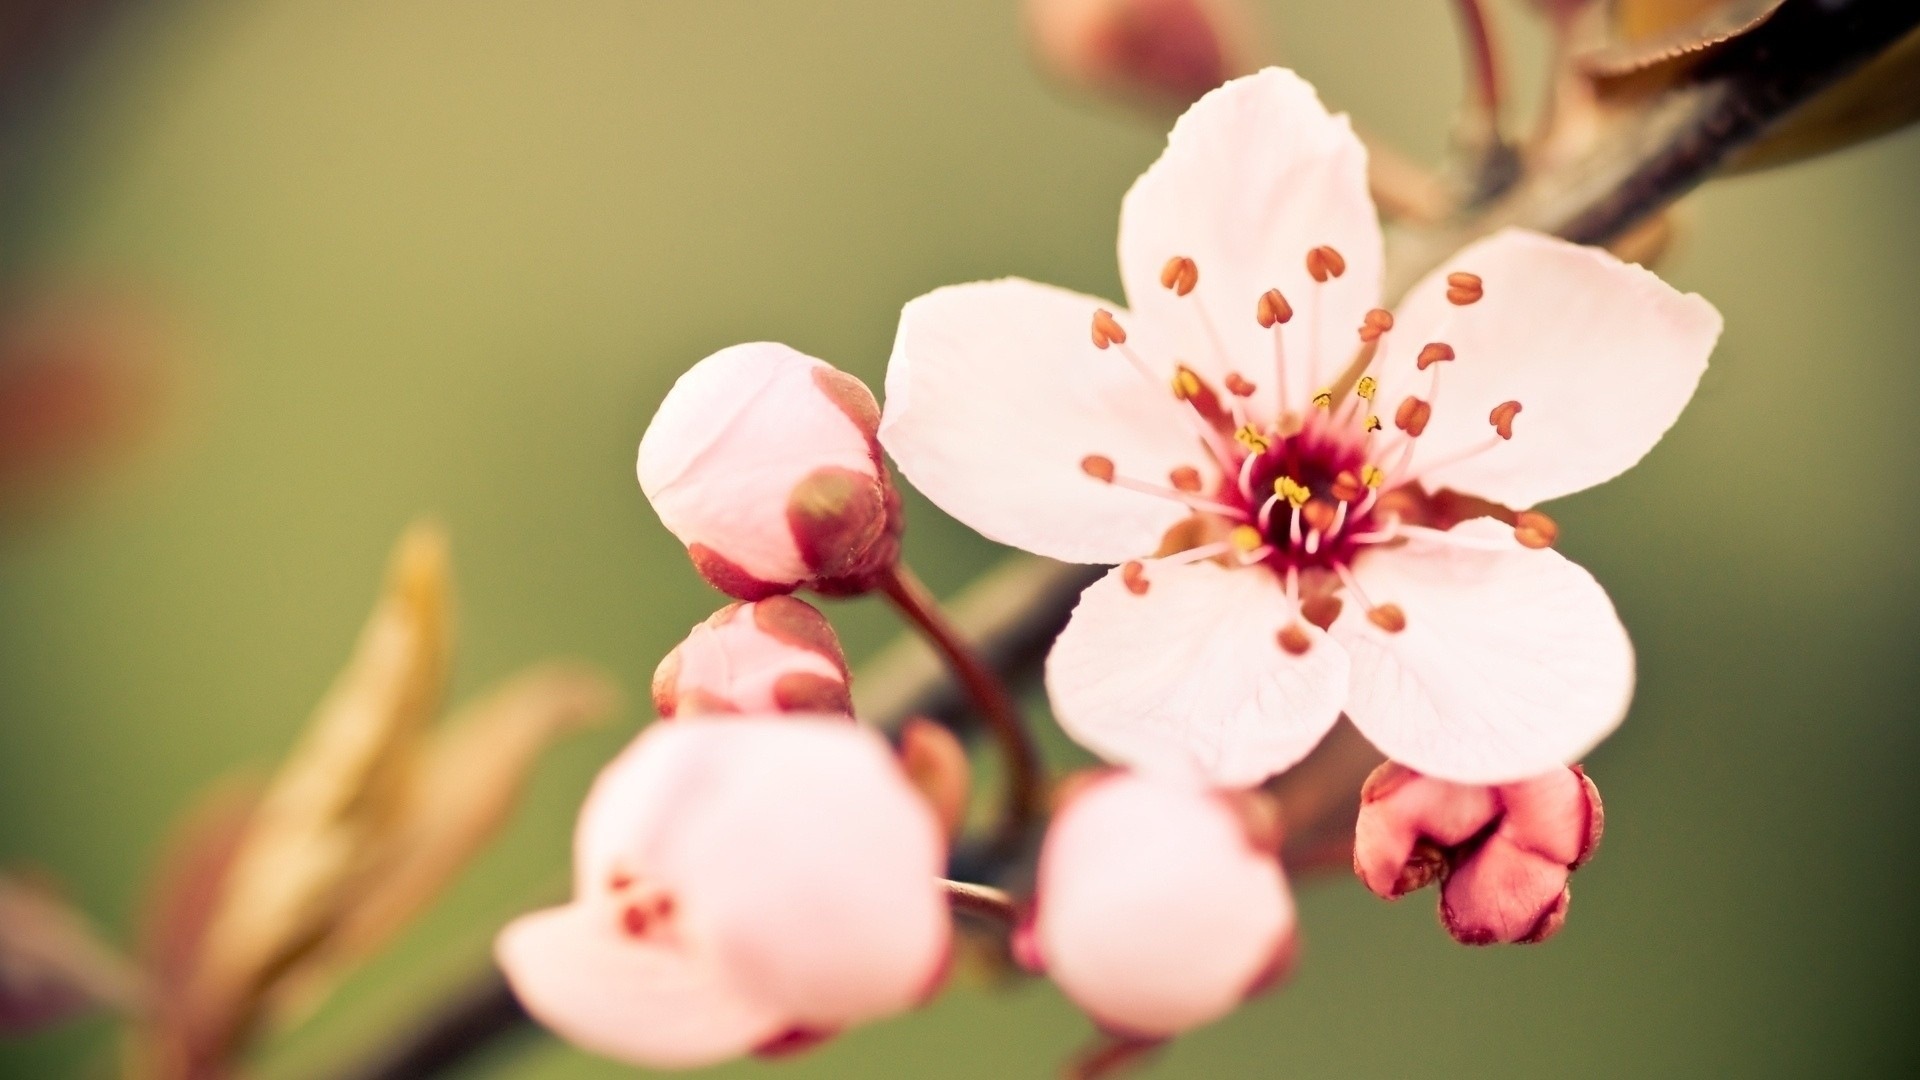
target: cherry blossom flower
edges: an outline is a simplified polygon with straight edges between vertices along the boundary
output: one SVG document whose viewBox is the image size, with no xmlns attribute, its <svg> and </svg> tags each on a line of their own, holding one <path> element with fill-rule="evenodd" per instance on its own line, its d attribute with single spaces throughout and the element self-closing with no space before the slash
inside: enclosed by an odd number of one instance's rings
<svg viewBox="0 0 1920 1080">
<path fill-rule="evenodd" d="M 1296 912 L 1277 857 L 1277 835 L 1269 819 L 1245 812 L 1243 794 L 1216 791 L 1174 774 L 1115 772 L 1090 781 L 1072 795 L 1049 828 L 1040 857 L 1032 916 L 1015 945 L 1029 964 L 1044 971 L 1107 1031 L 1132 1038 L 1163 1039 L 1218 1019 L 1277 978 L 1292 956 Z"/>
<path fill-rule="evenodd" d="M 707 357 L 683 374 L 662 402 L 640 443 L 637 470 L 641 488 L 668 529 L 685 544 L 698 570 L 713 586 L 741 600 L 755 600 L 805 587 L 831 594 L 859 593 L 872 587 L 874 576 L 897 561 L 900 524 L 898 498 L 874 440 L 879 408 L 864 384 L 829 365 L 778 343 L 753 343 L 731 346 Z"/>
<path fill-rule="evenodd" d="M 1533 943 L 1554 935 L 1564 923 L 1570 898 L 1569 875 L 1593 856 L 1605 820 L 1597 787 L 1578 767 L 1560 768 L 1518 783 L 1494 786 L 1464 785 L 1428 778 L 1390 761 L 1376 769 L 1365 784 L 1355 835 L 1354 866 L 1361 879 L 1376 894 L 1391 900 L 1441 879 L 1440 918 L 1449 933 L 1464 944 Z"/>
<path fill-rule="evenodd" d="M 684 718 L 652 727 L 602 773 L 583 807 L 575 842 L 575 896 L 570 904 L 521 917 L 502 931 L 497 956 L 522 1004 L 542 1023 L 585 1049 L 637 1065 L 679 1068 L 809 1044 L 838 1030 L 911 1008 L 933 992 L 946 966 L 951 927 L 939 878 L 946 854 L 942 832 L 877 735 L 832 717 Z"/>
<path fill-rule="evenodd" d="M 730 604 L 696 627 L 660 664 L 653 678 L 652 697 L 661 717 L 695 713 L 764 713 L 787 712 L 852 714 L 847 664 L 834 630 L 817 609 L 791 596 L 773 596 L 761 601 Z"/>
<path fill-rule="evenodd" d="M 1221 87 L 1193 106 L 1123 201 L 1118 255 L 1129 307 L 1016 278 L 941 288 L 906 305 L 890 364 L 880 438 L 904 474 L 939 506 L 992 539 L 1061 560 L 1121 564 L 1087 591 L 1048 660 L 1047 685 L 1062 723 L 1082 744 L 1130 766 L 1194 765 L 1222 785 L 1252 784 L 1299 761 L 1344 712 L 1385 755 L 1434 776 L 1478 784 L 1517 780 L 1575 760 L 1622 720 L 1634 684 L 1631 646 L 1606 594 L 1586 572 L 1550 549 L 1557 527 L 1533 506 L 1605 481 L 1638 462 L 1677 418 L 1697 385 L 1721 324 L 1711 305 L 1601 251 L 1511 229 L 1470 245 L 1412 290 L 1395 313 L 1381 308 L 1382 236 L 1367 189 L 1365 152 L 1344 117 L 1329 116 L 1305 81 L 1271 68 Z"/>
</svg>

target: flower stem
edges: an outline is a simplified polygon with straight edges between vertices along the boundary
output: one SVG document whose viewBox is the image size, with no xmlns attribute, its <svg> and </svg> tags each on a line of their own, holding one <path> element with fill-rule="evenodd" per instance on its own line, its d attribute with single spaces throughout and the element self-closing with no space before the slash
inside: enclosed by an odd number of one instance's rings
<svg viewBox="0 0 1920 1080">
<path fill-rule="evenodd" d="M 1004 853 L 1022 846 L 1040 814 L 1043 785 L 1040 759 L 1014 698 L 999 677 L 984 664 L 943 615 L 936 599 L 903 563 L 897 563 L 881 579 L 881 591 L 903 617 L 938 651 L 973 701 L 999 749 L 1007 774 L 1006 806 L 993 836 L 993 848 Z"/>
<path fill-rule="evenodd" d="M 961 881 L 945 880 L 944 884 L 950 907 L 957 913 L 969 914 L 988 921 L 998 922 L 1010 929 L 1018 922 L 1018 913 L 1011 896 L 998 888 Z"/>
</svg>

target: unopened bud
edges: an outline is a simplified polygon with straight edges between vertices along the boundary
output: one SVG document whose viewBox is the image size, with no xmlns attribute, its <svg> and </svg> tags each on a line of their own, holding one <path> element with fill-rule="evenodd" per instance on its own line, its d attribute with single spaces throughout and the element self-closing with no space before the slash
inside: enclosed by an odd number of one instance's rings
<svg viewBox="0 0 1920 1080">
<path fill-rule="evenodd" d="M 1252 21 L 1243 0 L 1026 0 L 1029 30 L 1039 59 L 1051 73 L 1071 85 L 1132 100 L 1184 106 L 1252 66 L 1244 51 Z"/>
<path fill-rule="evenodd" d="M 1438 879 L 1441 883 L 1440 916 L 1449 933 L 1464 944 L 1540 941 L 1558 931 L 1567 914 L 1569 874 L 1589 858 L 1600 837 L 1603 814 L 1597 790 L 1577 765 L 1511 784 L 1488 786 L 1458 784 L 1426 777 L 1391 762 L 1379 767 L 1362 788 L 1362 804 L 1355 831 L 1354 869 L 1370 890 L 1390 900 Z"/>
<path fill-rule="evenodd" d="M 899 502 L 876 441 L 879 410 L 869 390 L 856 379 L 781 344 L 757 343 L 731 347 L 707 357 L 683 375 L 666 396 L 642 439 L 637 469 L 642 489 L 667 528 L 686 545 L 697 568 L 714 586 L 740 599 L 755 600 L 805 587 L 836 595 L 863 592 L 898 559 Z"/>
<path fill-rule="evenodd" d="M 835 632 L 818 610 L 791 596 L 775 596 L 756 602 L 730 604 L 699 625 L 659 665 L 651 685 L 655 707 L 662 717 L 718 713 L 852 713 L 847 666 Z"/>
</svg>

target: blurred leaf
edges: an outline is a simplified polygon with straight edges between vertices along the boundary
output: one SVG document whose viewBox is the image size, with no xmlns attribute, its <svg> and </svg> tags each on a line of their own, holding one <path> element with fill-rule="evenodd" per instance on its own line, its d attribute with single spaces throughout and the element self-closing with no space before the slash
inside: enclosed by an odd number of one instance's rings
<svg viewBox="0 0 1920 1080">
<path fill-rule="evenodd" d="M 540 754 L 556 739 L 603 719 L 619 706 L 619 690 L 599 672 L 581 665 L 555 662 L 535 667 L 513 678 L 477 702 L 463 707 L 435 734 L 423 762 L 402 823 L 391 838 L 390 868 L 347 913 L 321 958 L 297 976 L 304 985 L 292 995 L 312 999 L 352 964 L 370 955 L 425 909 L 506 823 Z"/>
<path fill-rule="evenodd" d="M 395 871 L 391 838 L 402 825 L 427 726 L 442 701 L 450 654 L 450 586 L 446 540 L 437 528 L 417 524 L 402 537 L 392 558 L 385 592 L 364 629 L 352 659 L 316 712 L 302 740 L 266 789 L 228 873 L 190 988 L 193 1014 L 207 1023 L 206 1036 L 217 1050 L 233 1047 L 255 1027 L 280 979 L 324 944 L 379 880 Z"/>
<path fill-rule="evenodd" d="M 1763 139 L 1741 152 L 1731 164 L 1732 171 L 1750 171 L 1793 162 L 1853 145 L 1899 129 L 1920 120 L 1920 31 L 1916 31 L 1788 117 Z"/>
<path fill-rule="evenodd" d="M 128 1071 L 135 1076 L 170 1077 L 207 1076 L 217 1065 L 216 1056 L 200 1037 L 207 1025 L 191 1014 L 190 983 L 229 870 L 246 832 L 263 784 L 255 777 L 238 777 L 214 785 L 172 828 L 143 899 L 139 960 L 153 987 L 153 1003 L 129 1048 Z"/>
<path fill-rule="evenodd" d="M 22 1033 L 52 1025 L 100 1007 L 136 1008 L 145 996 L 141 978 L 131 963 L 99 937 L 86 918 L 50 891 L 16 876 L 0 875 L 0 1034 Z"/>
</svg>

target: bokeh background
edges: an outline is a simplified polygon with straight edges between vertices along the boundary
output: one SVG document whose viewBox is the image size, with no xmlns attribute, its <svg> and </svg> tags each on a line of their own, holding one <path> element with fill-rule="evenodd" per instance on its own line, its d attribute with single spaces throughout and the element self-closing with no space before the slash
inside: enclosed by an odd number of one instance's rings
<svg viewBox="0 0 1920 1080">
<path fill-rule="evenodd" d="M 658 657 L 717 603 L 641 500 L 630 470 L 639 433 L 679 369 L 736 340 L 781 339 L 878 383 L 900 304 L 938 284 L 1013 272 L 1113 296 L 1117 200 L 1164 139 L 1156 122 L 1057 92 L 1030 65 L 1014 1 L 199 0 L 141 5 L 91 53 L 7 210 L 8 267 L 142 283 L 164 302 L 179 345 L 161 434 L 101 485 L 0 536 L 0 861 L 47 868 L 116 935 L 131 933 L 137 887 L 170 815 L 207 782 L 280 756 L 346 653 L 398 530 L 425 512 L 451 528 L 462 601 L 460 692 L 547 654 L 590 658 L 640 693 Z M 1589 762 L 1607 797 L 1609 831 L 1561 937 L 1541 948 L 1466 950 L 1437 929 L 1429 894 L 1387 906 L 1341 875 L 1302 885 L 1304 957 L 1292 986 L 1175 1045 L 1151 1076 L 1883 1076 L 1920 1070 L 1913 857 L 1920 722 L 1920 467 L 1915 418 L 1920 416 L 1920 135 L 1908 133 L 1793 169 L 1719 182 L 1689 202 L 1665 275 L 1717 303 L 1729 327 L 1693 409 L 1640 469 L 1556 507 L 1566 552 L 1606 581 L 1638 645 L 1642 683 L 1630 722 Z M 513 826 L 424 922 L 266 1059 L 265 1077 L 312 1077 L 482 965 L 493 927 L 559 892 L 574 808 L 592 772 L 643 720 L 640 708 L 549 756 Z M 1427 156 L 1442 150 L 1460 77 L 1445 6 L 1436 0 L 1270 1 L 1271 46 L 1375 132 Z M 1044 1076 L 1090 1029 L 1048 986 L 1034 982 L 1004 992 L 962 985 L 922 1014 L 855 1033 L 788 1064 L 735 1066 L 714 1076 Z M 111 1027 L 92 1021 L 0 1048 L 0 1075 L 24 1078 L 107 1075 Z M 935 588 L 951 592 L 992 563 L 996 549 L 914 501 L 908 555 Z M 542 1039 L 525 1039 L 479 1061 L 474 1077 L 561 1080 L 631 1075 Z M 830 608 L 857 657 L 892 633 L 877 607 Z"/>
</svg>

